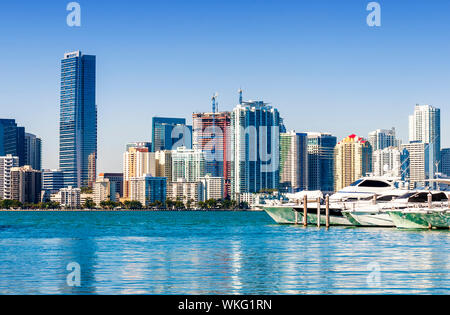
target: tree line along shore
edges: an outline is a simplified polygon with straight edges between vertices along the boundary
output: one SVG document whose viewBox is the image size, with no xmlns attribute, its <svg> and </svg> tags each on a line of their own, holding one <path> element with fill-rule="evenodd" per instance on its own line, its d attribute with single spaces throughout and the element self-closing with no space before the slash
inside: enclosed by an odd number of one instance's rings
<svg viewBox="0 0 450 315">
<path fill-rule="evenodd" d="M 169 199 L 164 202 L 158 201 L 148 204 L 147 206 L 138 201 L 126 201 L 122 202 L 106 201 L 102 201 L 98 206 L 93 200 L 89 198 L 79 207 L 72 208 L 63 206 L 57 202 L 50 201 L 35 204 L 27 203 L 22 203 L 16 200 L 0 200 L 0 209 L 4 211 L 17 210 L 17 211 L 44 210 L 50 211 L 61 210 L 71 211 L 82 210 L 89 210 L 93 211 L 97 210 L 101 211 L 110 210 L 151 210 L 170 211 L 193 210 L 232 210 L 250 210 L 249 206 L 246 202 L 240 203 L 228 199 L 220 200 L 211 199 L 204 202 L 199 202 L 195 204 L 194 201 L 187 201 L 185 204 L 183 201 L 179 200 L 174 201 Z"/>
</svg>

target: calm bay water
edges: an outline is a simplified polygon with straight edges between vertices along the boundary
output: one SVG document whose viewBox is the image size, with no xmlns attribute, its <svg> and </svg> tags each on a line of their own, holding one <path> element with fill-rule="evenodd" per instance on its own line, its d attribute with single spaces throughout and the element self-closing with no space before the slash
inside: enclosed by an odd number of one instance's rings
<svg viewBox="0 0 450 315">
<path fill-rule="evenodd" d="M 371 294 L 375 293 L 406 294 L 414 293 L 437 294 L 450 294 L 450 231 L 401 231 L 394 229 L 333 228 L 329 230 L 277 225 L 264 213 L 240 212 L 51 212 L 0 212 L 0 294 L 253 294 Z M 69 273 L 66 268 L 71 261 L 81 265 L 81 287 L 68 287 L 66 278 Z"/>
</svg>

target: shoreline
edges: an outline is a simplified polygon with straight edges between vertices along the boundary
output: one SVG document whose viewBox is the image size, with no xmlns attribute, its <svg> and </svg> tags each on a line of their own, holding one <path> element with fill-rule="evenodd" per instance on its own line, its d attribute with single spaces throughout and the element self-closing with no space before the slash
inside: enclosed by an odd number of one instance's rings
<svg viewBox="0 0 450 315">
<path fill-rule="evenodd" d="M 0 209 L 0 213 L 3 212 L 87 212 L 145 212 L 202 212 L 263 212 L 263 210 L 253 210 L 249 209 L 245 210 L 190 210 L 178 210 L 160 209 L 156 210 L 146 209 L 138 209 L 134 210 L 122 209 L 118 210 L 98 209 L 15 209 L 11 210 L 5 209 Z"/>
</svg>

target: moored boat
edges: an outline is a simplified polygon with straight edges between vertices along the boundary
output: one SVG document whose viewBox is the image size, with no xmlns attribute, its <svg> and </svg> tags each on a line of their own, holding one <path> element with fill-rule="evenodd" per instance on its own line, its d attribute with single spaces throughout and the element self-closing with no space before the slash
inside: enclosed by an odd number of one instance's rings
<svg viewBox="0 0 450 315">
<path fill-rule="evenodd" d="M 294 205 L 284 204 L 286 205 L 281 205 L 275 206 L 277 205 L 264 206 L 263 208 L 264 210 L 276 223 L 281 224 L 295 224 L 296 222 L 296 217 L 294 209 Z M 299 213 L 300 219 L 300 223 L 302 217 Z"/>
<path fill-rule="evenodd" d="M 390 211 L 388 212 L 397 228 L 402 229 L 429 229 L 433 228 L 438 229 L 450 229 L 450 211 L 448 208 L 438 209 L 429 208 L 421 209 L 416 209 L 412 208 L 414 209 L 410 209 L 399 211 Z"/>
</svg>

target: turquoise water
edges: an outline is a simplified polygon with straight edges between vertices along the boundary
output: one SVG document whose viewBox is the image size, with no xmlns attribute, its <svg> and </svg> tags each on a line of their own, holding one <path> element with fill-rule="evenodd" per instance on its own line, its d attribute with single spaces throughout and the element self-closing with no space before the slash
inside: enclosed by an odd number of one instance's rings
<svg viewBox="0 0 450 315">
<path fill-rule="evenodd" d="M 0 217 L 0 294 L 196 294 L 371 294 L 376 293 L 405 294 L 414 293 L 437 294 L 450 294 L 450 231 L 402 231 L 391 229 L 334 228 L 330 230 L 277 225 L 264 213 L 238 212 L 193 212 L 88 212 L 59 212 L 32 213 L 1 212 Z M 67 265 L 74 262 L 81 266 L 81 287 L 72 287 L 67 284 Z"/>
</svg>

